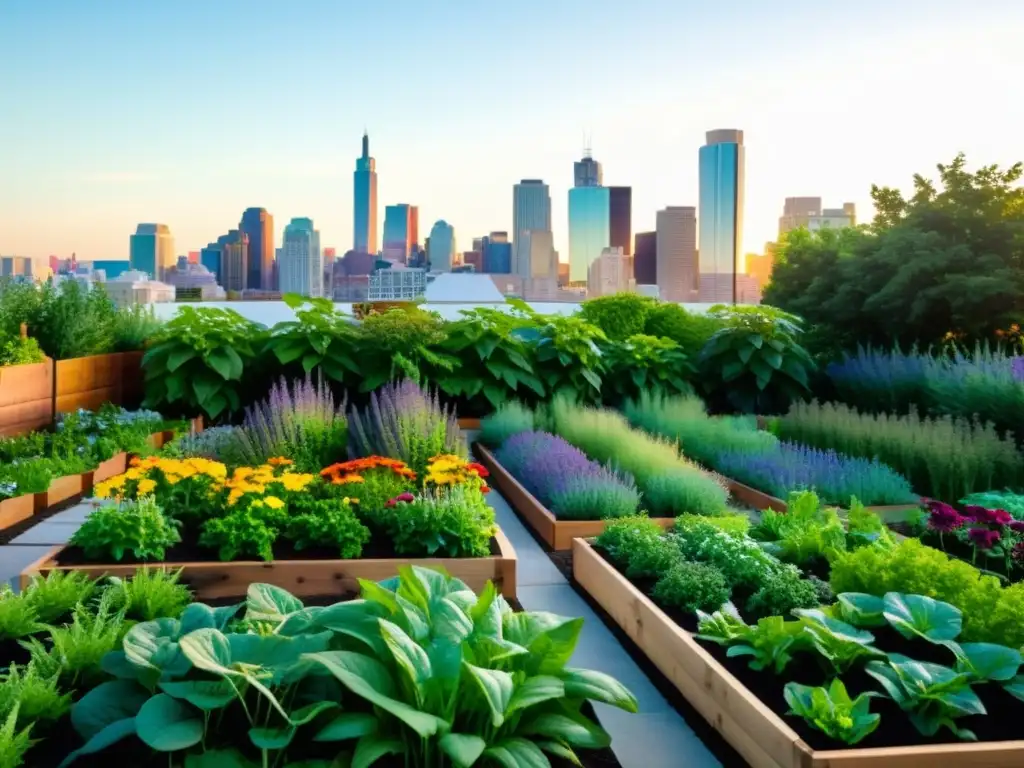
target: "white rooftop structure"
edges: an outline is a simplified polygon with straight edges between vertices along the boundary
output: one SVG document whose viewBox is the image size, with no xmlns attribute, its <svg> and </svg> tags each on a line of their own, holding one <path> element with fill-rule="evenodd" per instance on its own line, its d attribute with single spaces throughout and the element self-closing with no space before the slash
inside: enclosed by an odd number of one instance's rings
<svg viewBox="0 0 1024 768">
<path fill-rule="evenodd" d="M 505 298 L 495 284 L 490 275 L 469 273 L 442 273 L 427 285 L 424 296 L 426 303 L 493 304 L 505 304 Z"/>
</svg>

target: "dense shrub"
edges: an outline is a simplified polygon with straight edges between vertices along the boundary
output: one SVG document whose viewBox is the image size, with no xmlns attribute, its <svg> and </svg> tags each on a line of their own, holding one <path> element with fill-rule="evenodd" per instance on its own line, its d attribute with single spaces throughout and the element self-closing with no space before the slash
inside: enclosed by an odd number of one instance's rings
<svg viewBox="0 0 1024 768">
<path fill-rule="evenodd" d="M 721 318 L 703 313 L 692 313 L 675 303 L 660 302 L 651 306 L 646 315 L 643 333 L 649 335 L 671 339 L 679 345 L 688 358 L 695 360 L 709 339 L 725 325 Z"/>
<path fill-rule="evenodd" d="M 640 497 L 632 478 L 625 477 L 591 460 L 581 451 L 559 437 L 541 432 L 521 432 L 509 438 L 497 452 L 496 458 L 521 484 L 559 519 L 589 520 L 621 517 L 636 513 Z"/>
<path fill-rule="evenodd" d="M 991 425 L 952 417 L 922 418 L 915 410 L 904 416 L 864 414 L 846 405 L 812 403 L 795 404 L 787 415 L 773 422 L 773 428 L 782 438 L 865 458 L 876 457 L 908 478 L 916 492 L 935 498 L 953 501 L 973 492 L 1002 487 L 1020 487 L 1024 481 L 1024 460 L 1011 439 L 1000 437 Z"/>
<path fill-rule="evenodd" d="M 652 596 L 661 604 L 689 614 L 698 611 L 715 611 L 729 600 L 730 592 L 729 586 L 722 572 L 713 566 L 693 562 L 684 561 L 676 563 L 659 578 L 652 591 Z"/>
<path fill-rule="evenodd" d="M 657 305 L 654 299 L 630 292 L 624 292 L 590 299 L 583 302 L 579 313 L 582 318 L 601 329 L 610 341 L 623 341 L 632 336 L 644 333 L 649 313 Z"/>
</svg>

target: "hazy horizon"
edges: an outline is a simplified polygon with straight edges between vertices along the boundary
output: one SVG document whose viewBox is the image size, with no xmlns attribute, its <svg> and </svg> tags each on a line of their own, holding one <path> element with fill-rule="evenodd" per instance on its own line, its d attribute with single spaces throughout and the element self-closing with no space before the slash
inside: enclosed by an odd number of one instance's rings
<svg viewBox="0 0 1024 768">
<path fill-rule="evenodd" d="M 321 243 L 344 253 L 352 244 L 352 176 L 364 126 L 377 164 L 381 228 L 385 205 L 403 202 L 419 205 L 421 234 L 440 218 L 454 225 L 459 250 L 469 250 L 472 237 L 512 227 L 512 185 L 524 178 L 542 178 L 551 188 L 554 241 L 563 261 L 568 258 L 567 193 L 586 132 L 607 184 L 633 186 L 633 232 L 653 230 L 656 210 L 671 205 L 697 205 L 697 154 L 708 129 L 743 129 L 747 155 L 744 252 L 759 252 L 775 235 L 785 196 L 820 196 L 828 208 L 854 201 L 861 221 L 869 220 L 871 183 L 910 188 L 914 172 L 934 177 L 936 165 L 964 150 L 970 165 L 1011 164 L 1024 156 L 1024 103 L 1014 98 L 1024 66 L 1024 3 L 1002 0 L 971 2 L 901 0 L 897 9 L 880 0 L 836 5 L 799 0 L 771 5 L 745 0 L 714 6 L 652 0 L 629 3 L 525 0 L 512 8 L 449 0 L 441 7 L 404 0 L 373 8 L 316 0 L 292 4 L 237 0 L 162 2 L 41 0 L 0 6 L 0 27 L 6 41 L 0 80 L 0 255 L 78 255 L 79 260 L 128 259 L 128 238 L 140 221 L 169 224 L 178 254 L 198 249 L 236 225 L 245 207 L 264 206 L 274 215 L 276 242 L 290 218 L 308 215 L 321 232 Z"/>
</svg>

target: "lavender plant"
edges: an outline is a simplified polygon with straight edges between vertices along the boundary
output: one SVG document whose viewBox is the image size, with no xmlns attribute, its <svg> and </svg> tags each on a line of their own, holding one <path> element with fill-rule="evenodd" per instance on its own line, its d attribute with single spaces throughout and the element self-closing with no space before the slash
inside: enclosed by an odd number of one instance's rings
<svg viewBox="0 0 1024 768">
<path fill-rule="evenodd" d="M 891 505 L 915 503 L 917 499 L 906 479 L 876 459 L 854 458 L 842 455 L 832 450 L 819 450 L 805 446 L 782 442 L 773 449 L 756 452 L 724 451 L 717 456 L 715 467 L 722 473 L 738 481 L 779 497 L 784 497 L 795 490 L 813 490 L 828 504 L 846 504 L 853 495 L 868 505 Z"/>
<path fill-rule="evenodd" d="M 220 461 L 229 465 L 236 465 L 244 463 L 239 449 L 240 437 L 240 428 L 235 426 L 219 426 L 210 428 L 198 433 L 184 435 L 164 447 L 164 453 L 175 457 L 196 457 Z"/>
<path fill-rule="evenodd" d="M 315 385 L 308 374 L 305 380 L 288 383 L 282 378 L 271 390 L 267 399 L 247 409 L 244 423 L 236 432 L 238 456 L 242 463 L 253 465 L 261 464 L 274 457 L 286 457 L 292 459 L 297 469 L 308 472 L 317 471 L 345 457 L 348 429 L 345 411 L 345 400 L 337 404 L 333 394 L 321 377 Z"/>
<path fill-rule="evenodd" d="M 431 457 L 441 454 L 455 454 L 466 458 L 467 449 L 452 408 L 442 406 L 435 392 L 423 390 L 411 379 L 387 384 L 372 394 L 368 405 L 362 409 L 352 409 L 349 418 L 351 429 L 349 449 L 353 457 L 383 456 L 402 460 L 420 476 L 424 473 Z"/>
<path fill-rule="evenodd" d="M 812 402 L 793 405 L 788 414 L 777 421 L 774 428 L 781 438 L 864 458 L 877 458 L 909 479 L 914 489 L 924 495 L 943 500 L 954 501 L 974 492 L 1003 487 L 1018 488 L 1024 483 L 1024 459 L 1009 436 L 1002 438 L 991 424 L 954 417 L 924 418 L 914 408 L 905 416 L 864 413 L 845 405 Z"/>
<path fill-rule="evenodd" d="M 980 345 L 968 352 L 957 349 L 950 354 L 941 353 L 863 348 L 828 367 L 827 372 L 841 399 L 863 411 L 907 414 L 914 407 L 923 413 L 935 416 L 945 415 L 991 422 L 1000 433 L 1012 431 L 1018 434 L 1024 421 L 1024 355 L 1012 355 L 1001 349 Z"/>
<path fill-rule="evenodd" d="M 615 472 L 588 458 L 584 453 L 561 438 L 548 433 L 531 431 L 518 433 L 507 439 L 496 454 L 498 461 L 543 504 L 559 519 L 574 520 L 590 520 L 621 517 L 637 513 L 640 495 L 632 478 Z"/>
</svg>

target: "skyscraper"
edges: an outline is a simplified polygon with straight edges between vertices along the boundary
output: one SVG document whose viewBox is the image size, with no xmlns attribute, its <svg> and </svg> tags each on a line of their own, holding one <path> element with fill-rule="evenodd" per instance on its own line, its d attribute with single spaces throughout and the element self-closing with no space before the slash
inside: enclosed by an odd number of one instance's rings
<svg viewBox="0 0 1024 768">
<path fill-rule="evenodd" d="M 551 202 L 548 185 L 537 179 L 525 179 L 514 186 L 513 194 L 512 273 L 517 274 L 524 278 L 530 277 L 531 268 L 528 251 L 522 247 L 525 232 L 530 231 L 551 231 Z"/>
<path fill-rule="evenodd" d="M 589 148 L 585 150 L 584 156 L 581 160 L 574 163 L 574 187 L 602 186 L 603 182 L 603 173 L 601 164 L 592 158 Z"/>
<path fill-rule="evenodd" d="M 175 266 L 174 240 L 168 226 L 164 224 L 145 223 L 137 225 L 136 233 L 130 236 L 130 269 L 145 272 L 154 280 L 160 280 L 165 270 Z"/>
<path fill-rule="evenodd" d="M 418 244 L 418 207 L 407 204 L 386 205 L 383 238 L 383 257 L 387 260 L 406 264 Z"/>
<path fill-rule="evenodd" d="M 273 217 L 263 208 L 252 207 L 244 211 L 238 229 L 247 235 L 249 243 L 247 274 L 247 288 L 259 290 L 271 290 L 274 255 L 274 236 Z"/>
<path fill-rule="evenodd" d="M 364 132 L 362 143 L 362 155 L 356 161 L 356 169 L 354 173 L 354 240 L 353 251 L 376 254 L 378 250 L 377 201 L 377 176 L 374 158 L 369 155 L 369 142 L 368 133 Z"/>
<path fill-rule="evenodd" d="M 802 227 L 806 227 L 810 217 L 818 215 L 822 207 L 822 197 L 786 197 L 784 204 L 784 211 L 779 220 L 779 237 L 787 232 Z"/>
<path fill-rule="evenodd" d="M 439 220 L 434 225 L 428 240 L 428 250 L 427 254 L 431 271 L 450 272 L 456 251 L 456 245 L 454 228 L 443 220 Z"/>
<path fill-rule="evenodd" d="M 248 288 L 249 266 L 249 241 L 248 234 L 239 230 L 231 230 L 229 233 L 219 238 L 218 243 L 220 250 L 220 282 L 225 291 L 240 292 Z"/>
<path fill-rule="evenodd" d="M 707 132 L 706 143 L 699 151 L 699 188 L 700 224 L 699 248 L 700 302 L 733 303 L 736 295 L 736 276 L 740 269 L 744 198 L 745 152 L 742 130 L 720 129 Z"/>
<path fill-rule="evenodd" d="M 604 248 L 597 259 L 592 262 L 588 270 L 587 291 L 587 296 L 593 298 L 631 290 L 635 287 L 631 266 L 631 260 L 620 247 Z"/>
<path fill-rule="evenodd" d="M 635 234 L 633 255 L 634 261 L 634 273 L 637 285 L 657 285 L 657 231 L 653 232 L 639 232 Z"/>
<path fill-rule="evenodd" d="M 610 201 L 609 188 L 598 186 L 577 186 L 569 190 L 568 201 L 569 235 L 569 259 L 570 283 L 585 283 L 588 278 L 588 272 L 590 265 L 610 244 Z"/>
<path fill-rule="evenodd" d="M 696 249 L 697 227 L 696 207 L 671 206 L 656 213 L 656 277 L 661 299 L 672 302 L 687 302 L 695 300 L 698 270 Z"/>
<path fill-rule="evenodd" d="M 492 231 L 489 235 L 481 239 L 483 272 L 494 274 L 511 274 L 511 267 L 512 245 L 509 241 L 507 232 L 501 231 Z"/>
<path fill-rule="evenodd" d="M 609 234 L 609 248 L 621 248 L 624 256 L 632 256 L 631 202 L 632 198 L 632 187 L 609 187 L 609 203 L 610 207 L 609 216 L 610 227 Z"/>
<path fill-rule="evenodd" d="M 322 259 L 320 245 L 320 234 L 314 227 L 312 220 L 308 218 L 293 218 L 284 231 L 283 246 L 279 266 L 279 280 L 281 292 L 313 297 L 319 297 L 323 295 L 322 285 L 323 275 Z"/>
</svg>

